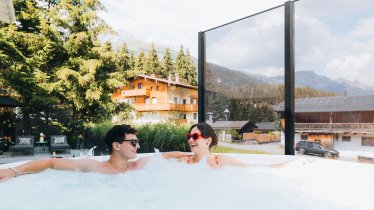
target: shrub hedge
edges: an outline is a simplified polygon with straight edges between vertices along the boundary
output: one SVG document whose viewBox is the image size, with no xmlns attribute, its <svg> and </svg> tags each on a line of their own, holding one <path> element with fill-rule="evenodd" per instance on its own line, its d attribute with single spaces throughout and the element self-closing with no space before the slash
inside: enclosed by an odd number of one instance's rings
<svg viewBox="0 0 374 210">
<path fill-rule="evenodd" d="M 189 126 L 185 125 L 177 125 L 170 123 L 159 123 L 157 124 L 146 124 L 136 128 L 138 131 L 137 137 L 141 139 L 140 144 L 140 148 L 138 149 L 138 153 L 150 153 L 154 152 L 154 148 L 158 148 L 161 152 L 172 151 L 182 151 L 189 152 L 190 148 L 187 142 L 186 137 L 186 133 L 188 132 Z M 86 132 L 85 148 L 90 148 L 94 146 L 98 146 L 94 151 L 96 155 L 108 154 L 107 146 L 105 145 L 104 140 L 106 134 L 115 124 L 108 122 L 102 122 L 104 123 L 94 124 L 90 125 Z"/>
<path fill-rule="evenodd" d="M 189 152 L 190 150 L 189 146 L 186 139 L 186 135 L 190 126 L 184 125 L 177 125 L 169 123 L 160 123 L 158 124 L 147 124 L 142 126 L 138 128 L 138 138 L 141 139 L 140 144 L 140 149 L 138 149 L 138 153 L 143 153 L 154 152 L 154 148 L 158 148 L 161 152 L 174 151 L 182 151 Z"/>
</svg>

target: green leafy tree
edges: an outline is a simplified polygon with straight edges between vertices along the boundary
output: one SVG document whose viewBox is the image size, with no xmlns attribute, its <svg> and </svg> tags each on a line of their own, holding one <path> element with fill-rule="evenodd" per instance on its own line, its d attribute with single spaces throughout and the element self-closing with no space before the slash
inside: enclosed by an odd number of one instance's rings
<svg viewBox="0 0 374 210">
<path fill-rule="evenodd" d="M 32 118 L 48 121 L 51 110 L 56 113 L 58 109 L 63 110 L 70 110 L 65 113 L 77 120 L 82 120 L 84 123 L 102 121 L 121 111 L 112 101 L 110 97 L 112 92 L 117 88 L 125 84 L 123 70 L 118 70 L 117 55 L 113 51 L 110 43 L 101 43 L 98 37 L 104 33 L 111 33 L 111 30 L 97 14 L 100 10 L 104 9 L 99 0 L 92 0 L 78 1 L 74 0 L 46 1 L 18 0 L 14 2 L 17 18 L 19 25 L 9 25 L 0 29 L 0 66 L 1 70 L 0 77 L 1 85 L 18 97 L 25 105 L 22 111 L 25 120 L 33 113 L 40 113 Z M 53 121 L 66 129 L 68 124 L 63 125 Z"/>
</svg>

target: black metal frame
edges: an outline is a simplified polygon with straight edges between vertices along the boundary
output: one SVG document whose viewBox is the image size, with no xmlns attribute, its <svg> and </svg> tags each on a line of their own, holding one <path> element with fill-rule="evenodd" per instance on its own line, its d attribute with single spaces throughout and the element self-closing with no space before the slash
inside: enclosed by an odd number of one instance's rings
<svg viewBox="0 0 374 210">
<path fill-rule="evenodd" d="M 294 114 L 295 98 L 294 93 L 295 79 L 294 74 L 295 76 L 295 58 L 294 51 L 295 53 L 294 38 L 294 6 L 293 2 L 289 1 L 285 3 L 285 64 L 284 62 L 285 68 L 285 108 L 284 112 L 285 116 L 285 155 L 295 155 L 294 144 Z"/>
<path fill-rule="evenodd" d="M 205 78 L 206 56 L 206 44 L 205 33 L 212 30 L 237 22 L 244 19 L 258 15 L 283 6 L 285 7 L 285 64 L 285 113 L 285 155 L 295 155 L 294 146 L 294 112 L 295 100 L 294 95 L 295 77 L 294 79 L 295 71 L 295 54 L 294 56 L 295 49 L 294 42 L 295 38 L 294 33 L 294 2 L 299 0 L 294 1 L 288 1 L 283 4 L 263 11 L 219 26 L 198 33 L 198 112 L 199 122 L 205 122 L 205 107 L 206 103 L 205 92 Z"/>
<path fill-rule="evenodd" d="M 200 123 L 205 122 L 205 112 L 206 114 L 205 105 L 205 99 L 205 77 L 206 57 L 205 51 L 206 47 L 205 36 L 205 32 L 199 32 L 198 35 L 198 122 Z"/>
</svg>

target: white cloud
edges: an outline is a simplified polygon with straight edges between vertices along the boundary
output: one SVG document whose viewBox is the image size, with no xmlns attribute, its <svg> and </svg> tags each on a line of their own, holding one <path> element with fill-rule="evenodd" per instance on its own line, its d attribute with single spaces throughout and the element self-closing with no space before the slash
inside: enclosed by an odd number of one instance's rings
<svg viewBox="0 0 374 210">
<path fill-rule="evenodd" d="M 222 24 L 284 3 L 284 0 L 264 0 L 260 1 L 236 0 L 227 1 L 209 0 L 171 0 L 103 0 L 103 3 L 107 9 L 108 13 L 102 13 L 101 16 L 116 30 L 126 31 L 128 37 L 137 37 L 137 39 L 148 42 L 154 42 L 158 45 L 168 46 L 174 49 L 178 49 L 180 45 L 190 49 L 191 54 L 197 57 L 197 39 L 199 31 L 203 31 Z"/>
<path fill-rule="evenodd" d="M 350 34 L 354 36 L 361 37 L 374 37 L 374 17 L 370 17 L 372 18 L 363 19 L 358 21 L 358 25 L 357 26 Z"/>
<path fill-rule="evenodd" d="M 362 54 L 349 54 L 345 53 L 343 54 L 339 54 L 333 57 L 327 62 L 326 67 L 326 71 L 327 75 L 333 78 L 337 78 L 341 77 L 346 78 L 350 78 L 350 80 L 358 80 L 362 77 L 361 73 L 366 70 L 366 68 L 372 56 L 371 55 L 366 53 Z"/>
<path fill-rule="evenodd" d="M 283 50 L 284 34 L 283 8 L 280 8 L 271 12 L 260 15 L 223 28 L 219 30 L 212 31 L 207 33 L 207 49 L 206 56 L 208 61 L 214 61 L 214 62 L 227 67 L 238 70 L 252 69 L 251 73 L 258 73 L 262 72 L 261 68 L 267 68 L 270 66 L 283 66 L 284 54 Z M 253 72 L 253 70 L 259 70 L 259 72 Z"/>
</svg>

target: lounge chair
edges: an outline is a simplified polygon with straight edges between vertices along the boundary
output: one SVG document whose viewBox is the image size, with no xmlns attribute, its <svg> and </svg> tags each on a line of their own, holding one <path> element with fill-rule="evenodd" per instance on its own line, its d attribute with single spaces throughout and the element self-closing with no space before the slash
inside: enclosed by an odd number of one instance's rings
<svg viewBox="0 0 374 210">
<path fill-rule="evenodd" d="M 12 155 L 11 155 L 13 158 L 14 152 L 20 152 L 31 151 L 33 157 L 34 153 L 34 136 L 16 136 L 16 143 L 15 145 L 10 147 L 10 151 L 12 151 Z"/>
<path fill-rule="evenodd" d="M 52 135 L 50 138 L 50 150 L 51 154 L 56 151 L 65 150 L 65 151 L 68 150 L 69 155 L 70 153 L 70 146 L 67 142 L 67 138 L 66 135 Z"/>
</svg>

